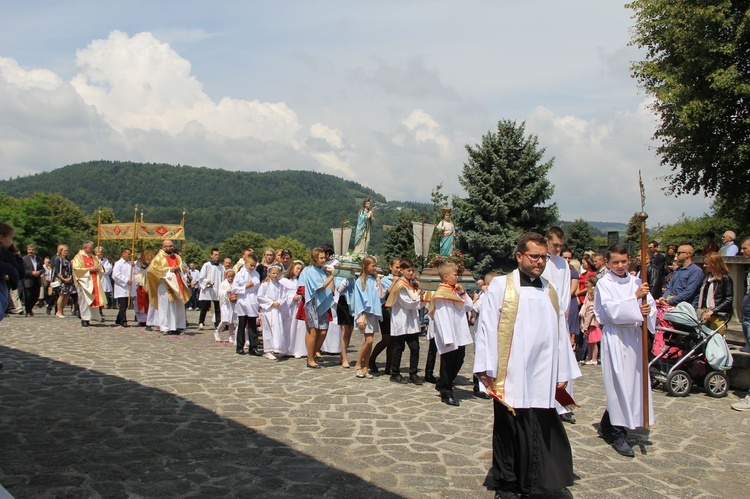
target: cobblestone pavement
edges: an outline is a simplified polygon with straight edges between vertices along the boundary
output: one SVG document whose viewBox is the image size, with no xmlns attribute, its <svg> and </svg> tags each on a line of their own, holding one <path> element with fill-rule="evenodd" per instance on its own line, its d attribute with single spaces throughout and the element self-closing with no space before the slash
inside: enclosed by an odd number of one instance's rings
<svg viewBox="0 0 750 499">
<path fill-rule="evenodd" d="M 471 397 L 469 354 L 456 391 L 461 407 L 444 406 L 432 386 L 396 385 L 387 378 L 357 379 L 353 369 L 341 369 L 335 356 L 324 358 L 322 370 L 306 369 L 304 359 L 271 360 L 235 354 L 232 346 L 213 342 L 213 331 L 190 328 L 184 336 L 168 337 L 138 328 L 80 327 L 78 320 L 41 316 L 27 319 L 12 315 L 0 324 L 0 432 L 0 482 L 14 497 L 306 497 L 493 497 L 483 484 L 491 460 L 491 403 Z M 596 436 L 595 428 L 604 406 L 600 367 L 586 365 L 583 378 L 576 382 L 578 424 L 566 426 L 572 443 L 577 484 L 570 488 L 575 497 L 746 497 L 750 472 L 750 413 L 739 413 L 728 408 L 739 393 L 733 392 L 725 399 L 713 399 L 696 389 L 688 398 L 670 398 L 662 390 L 655 390 L 657 423 L 649 435 L 643 432 L 630 436 L 638 455 L 633 459 L 621 457 Z M 349 358 L 354 359 L 361 340 L 355 334 Z M 423 342 L 421 365 L 427 353 Z"/>
</svg>

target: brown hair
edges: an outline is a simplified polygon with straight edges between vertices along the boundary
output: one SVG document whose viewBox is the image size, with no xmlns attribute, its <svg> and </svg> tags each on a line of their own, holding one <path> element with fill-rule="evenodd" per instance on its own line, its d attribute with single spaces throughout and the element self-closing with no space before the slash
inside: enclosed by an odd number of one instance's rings
<svg viewBox="0 0 750 499">
<path fill-rule="evenodd" d="M 713 268 L 712 273 L 713 277 L 717 280 L 722 280 L 725 275 L 729 275 L 729 271 L 727 266 L 722 257 L 719 253 L 713 252 L 704 256 L 704 262 L 710 262 Z"/>
</svg>

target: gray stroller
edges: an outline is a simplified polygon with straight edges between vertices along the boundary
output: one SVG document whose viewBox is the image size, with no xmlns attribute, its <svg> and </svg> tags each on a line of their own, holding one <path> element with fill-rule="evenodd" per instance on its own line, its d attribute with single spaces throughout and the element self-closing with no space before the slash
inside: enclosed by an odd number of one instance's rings
<svg viewBox="0 0 750 499">
<path fill-rule="evenodd" d="M 689 394 L 695 381 L 701 383 L 709 396 L 718 398 L 726 395 L 730 386 L 725 372 L 732 367 L 732 357 L 722 333 L 726 328 L 726 323 L 713 330 L 700 322 L 694 308 L 688 302 L 679 303 L 672 311 L 661 314 L 661 309 L 657 314 L 657 332 L 653 352 L 657 356 L 648 364 L 653 389 L 663 383 L 667 392 L 673 396 L 683 397 Z M 659 338 L 659 333 L 663 334 L 663 343 Z"/>
</svg>

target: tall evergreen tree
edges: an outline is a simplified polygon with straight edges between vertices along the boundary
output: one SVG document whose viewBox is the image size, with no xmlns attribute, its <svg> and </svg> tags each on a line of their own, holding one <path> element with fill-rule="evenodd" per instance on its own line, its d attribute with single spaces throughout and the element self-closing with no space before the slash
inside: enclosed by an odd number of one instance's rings
<svg viewBox="0 0 750 499">
<path fill-rule="evenodd" d="M 472 256 L 476 262 L 474 270 L 477 275 L 494 270 L 515 268 L 514 250 L 517 241 L 523 233 L 531 230 L 542 231 L 559 219 L 556 204 L 545 206 L 554 192 L 554 187 L 546 177 L 555 159 L 541 162 L 546 149 L 539 147 L 536 135 L 525 136 L 525 122 L 518 125 L 515 121 L 503 120 L 498 122 L 496 134 L 490 131 L 482 137 L 481 144 L 466 147 L 469 156 L 459 180 L 469 196 L 465 198 L 454 197 L 454 221 L 459 230 L 457 244 L 459 249 Z"/>
<path fill-rule="evenodd" d="M 585 251 L 590 250 L 597 250 L 590 225 L 583 219 L 577 219 L 565 227 L 566 233 L 566 245 L 571 251 L 574 257 L 580 259 Z"/>
<path fill-rule="evenodd" d="M 385 259 L 380 263 L 389 262 L 392 258 L 399 257 L 406 257 L 410 258 L 416 262 L 415 257 L 413 233 L 412 222 L 420 220 L 420 215 L 414 209 L 403 209 L 399 214 L 397 222 L 388 232 L 388 237 L 384 244 L 384 255 Z"/>
</svg>

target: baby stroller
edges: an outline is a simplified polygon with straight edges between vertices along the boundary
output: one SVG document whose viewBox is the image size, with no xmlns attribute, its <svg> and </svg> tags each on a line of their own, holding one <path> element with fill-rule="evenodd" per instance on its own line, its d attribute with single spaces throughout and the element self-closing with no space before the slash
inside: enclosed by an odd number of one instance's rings
<svg viewBox="0 0 750 499">
<path fill-rule="evenodd" d="M 727 328 L 725 323 L 713 330 L 700 322 L 694 308 L 688 303 L 684 302 L 679 304 L 670 311 L 663 314 L 663 319 L 657 327 L 657 334 L 663 334 L 663 345 L 649 365 L 649 371 L 653 389 L 663 382 L 667 392 L 673 396 L 682 397 L 689 395 L 694 382 L 701 382 L 708 396 L 719 398 L 727 395 L 729 384 L 725 371 L 731 369 L 732 357 L 721 332 Z"/>
</svg>

